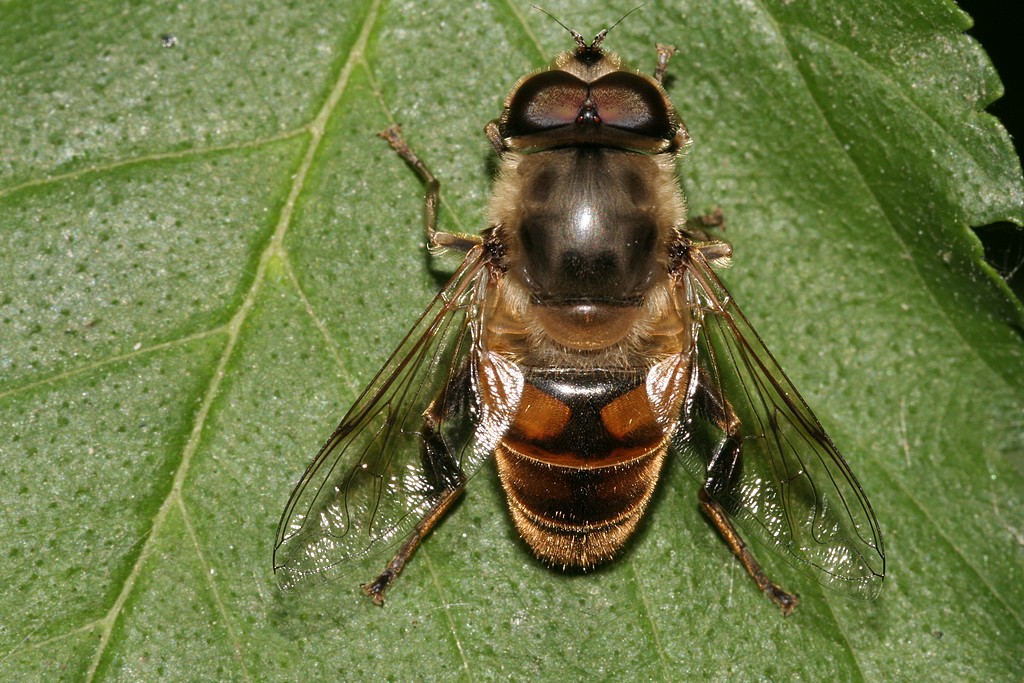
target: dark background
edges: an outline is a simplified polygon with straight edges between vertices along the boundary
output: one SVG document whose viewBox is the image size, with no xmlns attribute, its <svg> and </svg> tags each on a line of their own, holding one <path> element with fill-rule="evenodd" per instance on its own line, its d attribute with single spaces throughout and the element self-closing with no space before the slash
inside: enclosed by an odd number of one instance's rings
<svg viewBox="0 0 1024 683">
<path fill-rule="evenodd" d="M 1021 41 L 1024 36 L 1024 26 L 1013 3 L 994 2 L 990 0 L 960 0 L 959 6 L 974 18 L 975 26 L 967 32 L 978 40 L 988 53 L 1002 81 L 1005 94 L 986 109 L 1001 120 L 1013 139 L 1019 158 L 1024 140 L 1024 105 L 1020 63 L 1022 59 Z M 1024 230 L 1008 222 L 975 228 L 985 247 L 986 258 L 1008 281 L 1019 298 L 1024 298 Z"/>
</svg>

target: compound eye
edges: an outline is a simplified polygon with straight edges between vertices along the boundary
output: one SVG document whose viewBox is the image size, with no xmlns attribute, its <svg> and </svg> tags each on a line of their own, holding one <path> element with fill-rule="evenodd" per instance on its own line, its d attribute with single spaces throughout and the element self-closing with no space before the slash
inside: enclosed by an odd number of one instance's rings
<svg viewBox="0 0 1024 683">
<path fill-rule="evenodd" d="M 611 126 L 647 137 L 660 138 L 669 138 L 674 133 L 672 118 L 667 106 L 665 96 L 649 81 L 635 74 L 623 71 L 615 71 L 593 82 L 590 87 L 590 95 L 600 117 L 605 125 Z"/>
<path fill-rule="evenodd" d="M 533 134 L 565 126 L 573 123 L 587 98 L 588 89 L 586 84 L 574 76 L 563 71 L 553 70 L 539 73 L 527 79 L 517 90 L 514 97 L 508 106 L 505 134 L 511 137 Z"/>
</svg>

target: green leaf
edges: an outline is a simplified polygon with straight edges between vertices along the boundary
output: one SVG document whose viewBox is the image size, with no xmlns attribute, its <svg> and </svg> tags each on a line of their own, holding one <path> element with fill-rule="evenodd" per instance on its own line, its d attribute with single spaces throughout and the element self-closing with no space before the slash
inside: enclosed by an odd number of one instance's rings
<svg viewBox="0 0 1024 683">
<path fill-rule="evenodd" d="M 3 591 L 0 601 L 0 679 L 259 680 L 465 679 L 554 680 L 1019 680 L 1024 653 L 1024 351 L 1022 306 L 986 263 L 970 226 L 1024 218 L 1024 181 L 1005 131 L 983 109 L 1002 89 L 982 49 L 962 33 L 971 21 L 947 0 L 807 2 L 768 0 L 760 3 L 649 3 L 612 30 L 605 46 L 649 72 L 655 41 L 677 45 L 669 91 L 696 142 L 679 170 L 695 213 L 722 207 L 736 262 L 722 277 L 831 433 L 869 494 L 885 535 L 889 574 L 879 600 L 862 603 L 822 590 L 767 552 L 758 552 L 771 574 L 804 598 L 789 620 L 761 596 L 698 511 L 695 483 L 671 461 L 644 527 L 619 560 L 589 575 L 564 575 L 539 565 L 515 535 L 493 470 L 474 478 L 463 501 L 420 549 L 380 611 L 357 592 L 380 567 L 367 565 L 325 588 L 281 594 L 269 562 L 278 516 L 303 467 L 454 266 L 424 254 L 419 181 L 374 133 L 394 121 L 443 182 L 443 227 L 473 232 L 483 227 L 492 160 L 481 131 L 517 78 L 572 44 L 560 26 L 524 5 L 499 3 L 194 4 L 2 3 L 0 11 L 0 521 Z M 592 2 L 544 5 L 565 23 L 591 35 L 630 8 Z"/>
</svg>

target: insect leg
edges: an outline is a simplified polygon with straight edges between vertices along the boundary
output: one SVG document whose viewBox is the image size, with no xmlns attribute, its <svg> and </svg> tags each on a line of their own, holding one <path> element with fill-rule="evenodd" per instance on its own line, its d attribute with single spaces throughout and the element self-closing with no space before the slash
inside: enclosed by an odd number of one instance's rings
<svg viewBox="0 0 1024 683">
<path fill-rule="evenodd" d="M 414 170 L 426 187 L 424 199 L 424 223 L 428 246 L 440 249 L 450 248 L 467 253 L 475 246 L 481 243 L 479 236 L 437 231 L 438 206 L 440 201 L 440 183 L 405 140 L 398 125 L 393 124 L 379 134 Z"/>
<path fill-rule="evenodd" d="M 464 364 L 450 382 L 433 401 L 424 413 L 424 422 L 421 434 L 423 439 L 422 461 L 424 474 L 430 487 L 439 494 L 432 506 L 378 577 L 370 583 L 362 585 L 362 591 L 378 605 L 383 605 L 385 594 L 428 533 L 439 523 L 464 490 L 466 477 L 442 435 L 441 428 L 445 421 L 464 408 L 469 398 L 470 384 L 468 364 Z"/>
<path fill-rule="evenodd" d="M 675 47 L 659 43 L 656 45 L 657 51 L 657 61 L 654 76 L 658 83 L 662 83 L 666 74 L 669 59 L 673 56 L 676 51 Z"/>
<path fill-rule="evenodd" d="M 743 541 L 729 519 L 723 507 L 711 498 L 705 489 L 700 489 L 699 496 L 702 509 L 716 527 L 727 544 L 762 591 L 774 602 L 780 607 L 784 616 L 788 616 L 799 601 L 797 596 L 786 591 L 769 579 Z"/>
<path fill-rule="evenodd" d="M 781 608 L 784 616 L 788 616 L 799 601 L 797 596 L 783 589 L 768 578 L 730 520 L 726 509 L 713 497 L 713 493 L 724 494 L 736 483 L 741 467 L 742 438 L 740 434 L 740 422 L 730 404 L 705 381 L 701 381 L 700 392 L 704 411 L 725 433 L 725 437 L 709 462 L 705 484 L 698 494 L 702 509 L 716 528 L 726 543 L 760 589 Z"/>
<path fill-rule="evenodd" d="M 363 593 L 370 597 L 375 604 L 382 606 L 386 592 L 402 570 L 423 539 L 448 511 L 462 492 L 464 487 L 460 486 L 444 493 L 427 515 L 415 528 L 412 534 L 401 547 L 382 573 L 374 581 L 362 585 Z"/>
<path fill-rule="evenodd" d="M 694 216 L 688 216 L 685 226 L 685 232 L 696 241 L 703 242 L 715 241 L 711 235 L 716 232 L 724 232 L 726 223 L 723 211 L 720 207 L 715 207 L 711 213 Z"/>
</svg>

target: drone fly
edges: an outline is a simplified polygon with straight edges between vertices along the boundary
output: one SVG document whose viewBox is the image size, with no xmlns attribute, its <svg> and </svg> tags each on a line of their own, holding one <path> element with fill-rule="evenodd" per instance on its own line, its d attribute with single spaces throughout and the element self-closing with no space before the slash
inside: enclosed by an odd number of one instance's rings
<svg viewBox="0 0 1024 683">
<path fill-rule="evenodd" d="M 463 252 L 463 262 L 315 456 L 292 493 L 278 526 L 273 565 L 283 587 L 337 576 L 355 560 L 397 548 L 391 562 L 362 590 L 378 604 L 425 536 L 458 500 L 471 476 L 493 456 L 515 527 L 536 556 L 553 567 L 586 569 L 611 560 L 635 531 L 652 497 L 666 457 L 678 457 L 701 484 L 699 505 L 761 590 L 788 615 L 798 598 L 768 579 L 736 528 L 757 537 L 829 588 L 872 599 L 882 586 L 885 563 L 879 525 L 856 477 L 713 271 L 731 259 L 731 246 L 690 228 L 674 162 L 691 140 L 661 84 L 672 49 L 659 45 L 654 77 L 621 67 L 620 57 L 603 49 L 607 28 L 588 43 L 574 30 L 575 49 L 559 54 L 550 66 L 522 77 L 508 96 L 500 117 L 484 129 L 500 160 L 484 230 L 477 237 L 436 230 L 439 184 L 394 126 L 381 134 L 426 184 L 425 227 L 431 249 Z"/>
</svg>

